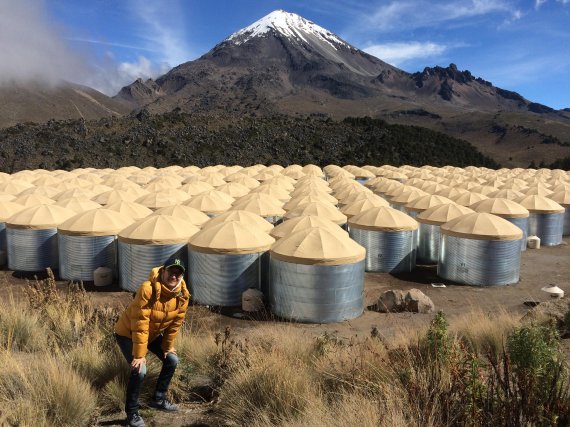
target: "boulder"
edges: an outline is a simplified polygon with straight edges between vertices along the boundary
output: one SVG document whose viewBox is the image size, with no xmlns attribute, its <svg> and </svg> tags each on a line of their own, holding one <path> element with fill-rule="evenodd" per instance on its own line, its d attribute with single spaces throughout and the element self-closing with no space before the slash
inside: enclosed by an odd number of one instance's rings
<svg viewBox="0 0 570 427">
<path fill-rule="evenodd" d="M 389 290 L 385 292 L 379 297 L 375 307 L 376 311 L 383 313 L 394 312 L 404 312 L 429 313 L 434 311 L 435 307 L 433 301 L 418 289 L 412 289 L 408 291 L 396 290 Z"/>
<path fill-rule="evenodd" d="M 381 295 L 378 300 L 376 304 L 376 311 L 383 313 L 392 312 L 399 312 L 404 311 L 404 305 L 405 291 L 399 290 L 388 290 Z"/>
<path fill-rule="evenodd" d="M 406 311 L 410 312 L 423 313 L 430 313 L 434 311 L 435 307 L 433 301 L 421 291 L 417 289 L 410 289 L 406 294 L 404 299 L 405 303 Z"/>
</svg>

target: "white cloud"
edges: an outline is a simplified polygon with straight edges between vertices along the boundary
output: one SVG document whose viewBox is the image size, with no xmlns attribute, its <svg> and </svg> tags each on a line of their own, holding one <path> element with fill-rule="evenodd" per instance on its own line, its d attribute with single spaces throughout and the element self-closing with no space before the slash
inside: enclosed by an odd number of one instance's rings
<svg viewBox="0 0 570 427">
<path fill-rule="evenodd" d="M 378 8 L 366 18 L 367 23 L 366 30 L 374 29 L 383 32 L 436 26 L 440 24 L 478 16 L 482 16 L 497 12 L 508 13 L 512 12 L 512 7 L 504 0 L 463 0 L 451 2 L 445 1 L 424 1 L 406 0 L 402 1 L 394 1 Z"/>
<path fill-rule="evenodd" d="M 178 1 L 169 1 L 167 6 L 159 2 L 150 2 L 147 0 L 132 0 L 131 4 L 132 12 L 141 19 L 141 24 L 139 36 L 146 41 L 148 47 L 157 52 L 160 57 L 159 61 L 168 63 L 171 66 L 175 66 L 192 59 L 192 53 L 187 45 L 185 36 L 182 7 Z"/>
<path fill-rule="evenodd" d="M 39 81 L 50 84 L 56 84 L 62 80 L 71 80 L 75 77 L 85 72 L 85 66 L 79 55 L 71 50 L 64 41 L 63 37 L 47 19 L 44 15 L 40 2 L 31 0 L 20 0 L 16 2 L 5 0 L 0 0 L 0 59 L 0 85 L 14 82 Z"/>
<path fill-rule="evenodd" d="M 430 42 L 408 42 L 406 43 L 392 43 L 372 45 L 364 49 L 367 53 L 375 56 L 392 65 L 397 66 L 408 61 L 416 59 L 424 59 L 439 56 L 447 50 L 446 46 Z"/>
<path fill-rule="evenodd" d="M 68 81 L 89 86 L 111 96 L 116 94 L 120 88 L 131 83 L 138 78 L 154 78 L 166 72 L 172 67 L 188 60 L 189 54 L 184 42 L 182 15 L 175 2 L 170 2 L 168 7 L 161 8 L 149 6 L 146 1 L 133 1 L 131 12 L 137 10 L 139 37 L 143 40 L 143 44 L 136 45 L 112 41 L 102 41 L 94 37 L 77 38 L 61 31 L 58 23 L 54 23 L 48 18 L 43 0 L 20 0 L 16 1 L 0 0 L 0 85 L 7 85 L 17 82 L 23 83 L 33 81 L 55 85 L 64 81 Z M 109 48 L 125 48 L 144 53 L 131 61 L 118 60 L 109 49 L 104 56 L 95 54 L 89 45 L 103 45 Z M 81 50 L 73 49 L 71 44 L 81 43 Z M 169 11 L 164 14 L 160 9 Z"/>
</svg>

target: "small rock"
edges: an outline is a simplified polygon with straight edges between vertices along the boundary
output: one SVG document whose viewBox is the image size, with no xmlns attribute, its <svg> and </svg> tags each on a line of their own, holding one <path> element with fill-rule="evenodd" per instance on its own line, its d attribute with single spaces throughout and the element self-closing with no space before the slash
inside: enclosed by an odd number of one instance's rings
<svg viewBox="0 0 570 427">
<path fill-rule="evenodd" d="M 383 313 L 394 312 L 404 312 L 429 313 L 434 311 L 435 307 L 433 301 L 418 289 L 412 289 L 408 291 L 396 290 L 389 290 L 383 293 L 379 298 L 375 306 L 376 311 Z"/>
</svg>

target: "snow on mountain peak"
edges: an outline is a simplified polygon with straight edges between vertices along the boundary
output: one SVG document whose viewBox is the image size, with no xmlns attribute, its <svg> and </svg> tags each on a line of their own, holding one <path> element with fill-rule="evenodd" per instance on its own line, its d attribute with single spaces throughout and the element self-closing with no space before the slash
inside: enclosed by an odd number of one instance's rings
<svg viewBox="0 0 570 427">
<path fill-rule="evenodd" d="M 347 46 L 347 44 L 331 32 L 296 14 L 287 12 L 283 10 L 276 10 L 250 25 L 231 35 L 225 40 L 232 41 L 239 45 L 245 43 L 254 37 L 263 36 L 272 30 L 276 31 L 287 37 L 301 40 L 308 43 L 305 35 L 312 35 L 329 44 L 336 49 L 336 45 L 342 45 Z"/>
</svg>

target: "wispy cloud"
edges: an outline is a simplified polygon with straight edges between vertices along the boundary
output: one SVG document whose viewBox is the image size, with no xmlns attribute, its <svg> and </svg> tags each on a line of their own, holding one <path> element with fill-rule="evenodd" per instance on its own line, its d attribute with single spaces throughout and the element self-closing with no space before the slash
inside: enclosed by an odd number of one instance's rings
<svg viewBox="0 0 570 427">
<path fill-rule="evenodd" d="M 152 49 L 157 53 L 158 62 L 165 62 L 172 66 L 176 66 L 193 58 L 194 54 L 187 45 L 185 32 L 183 8 L 181 6 L 180 1 L 170 0 L 166 8 L 164 4 L 157 2 L 150 2 L 147 0 L 131 0 L 131 8 L 133 13 L 139 18 L 141 23 L 138 36 L 142 39 L 146 41 L 147 48 Z"/>
<path fill-rule="evenodd" d="M 413 60 L 431 58 L 439 56 L 445 52 L 448 48 L 447 46 L 430 42 L 416 42 L 398 43 L 392 43 L 371 45 L 363 50 L 368 53 L 375 56 L 392 65 L 399 66 L 406 62 Z"/>
<path fill-rule="evenodd" d="M 539 10 L 541 6 L 547 2 L 547 0 L 535 0 L 535 9 L 538 10 Z"/>
<path fill-rule="evenodd" d="M 443 1 L 405 0 L 403 1 L 396 1 L 383 5 L 376 9 L 363 20 L 368 24 L 362 29 L 369 30 L 373 27 L 375 31 L 385 32 L 437 26 L 441 24 L 494 13 L 503 13 L 510 14 L 514 12 L 512 6 L 504 0 L 462 0 L 453 2 Z"/>
</svg>

